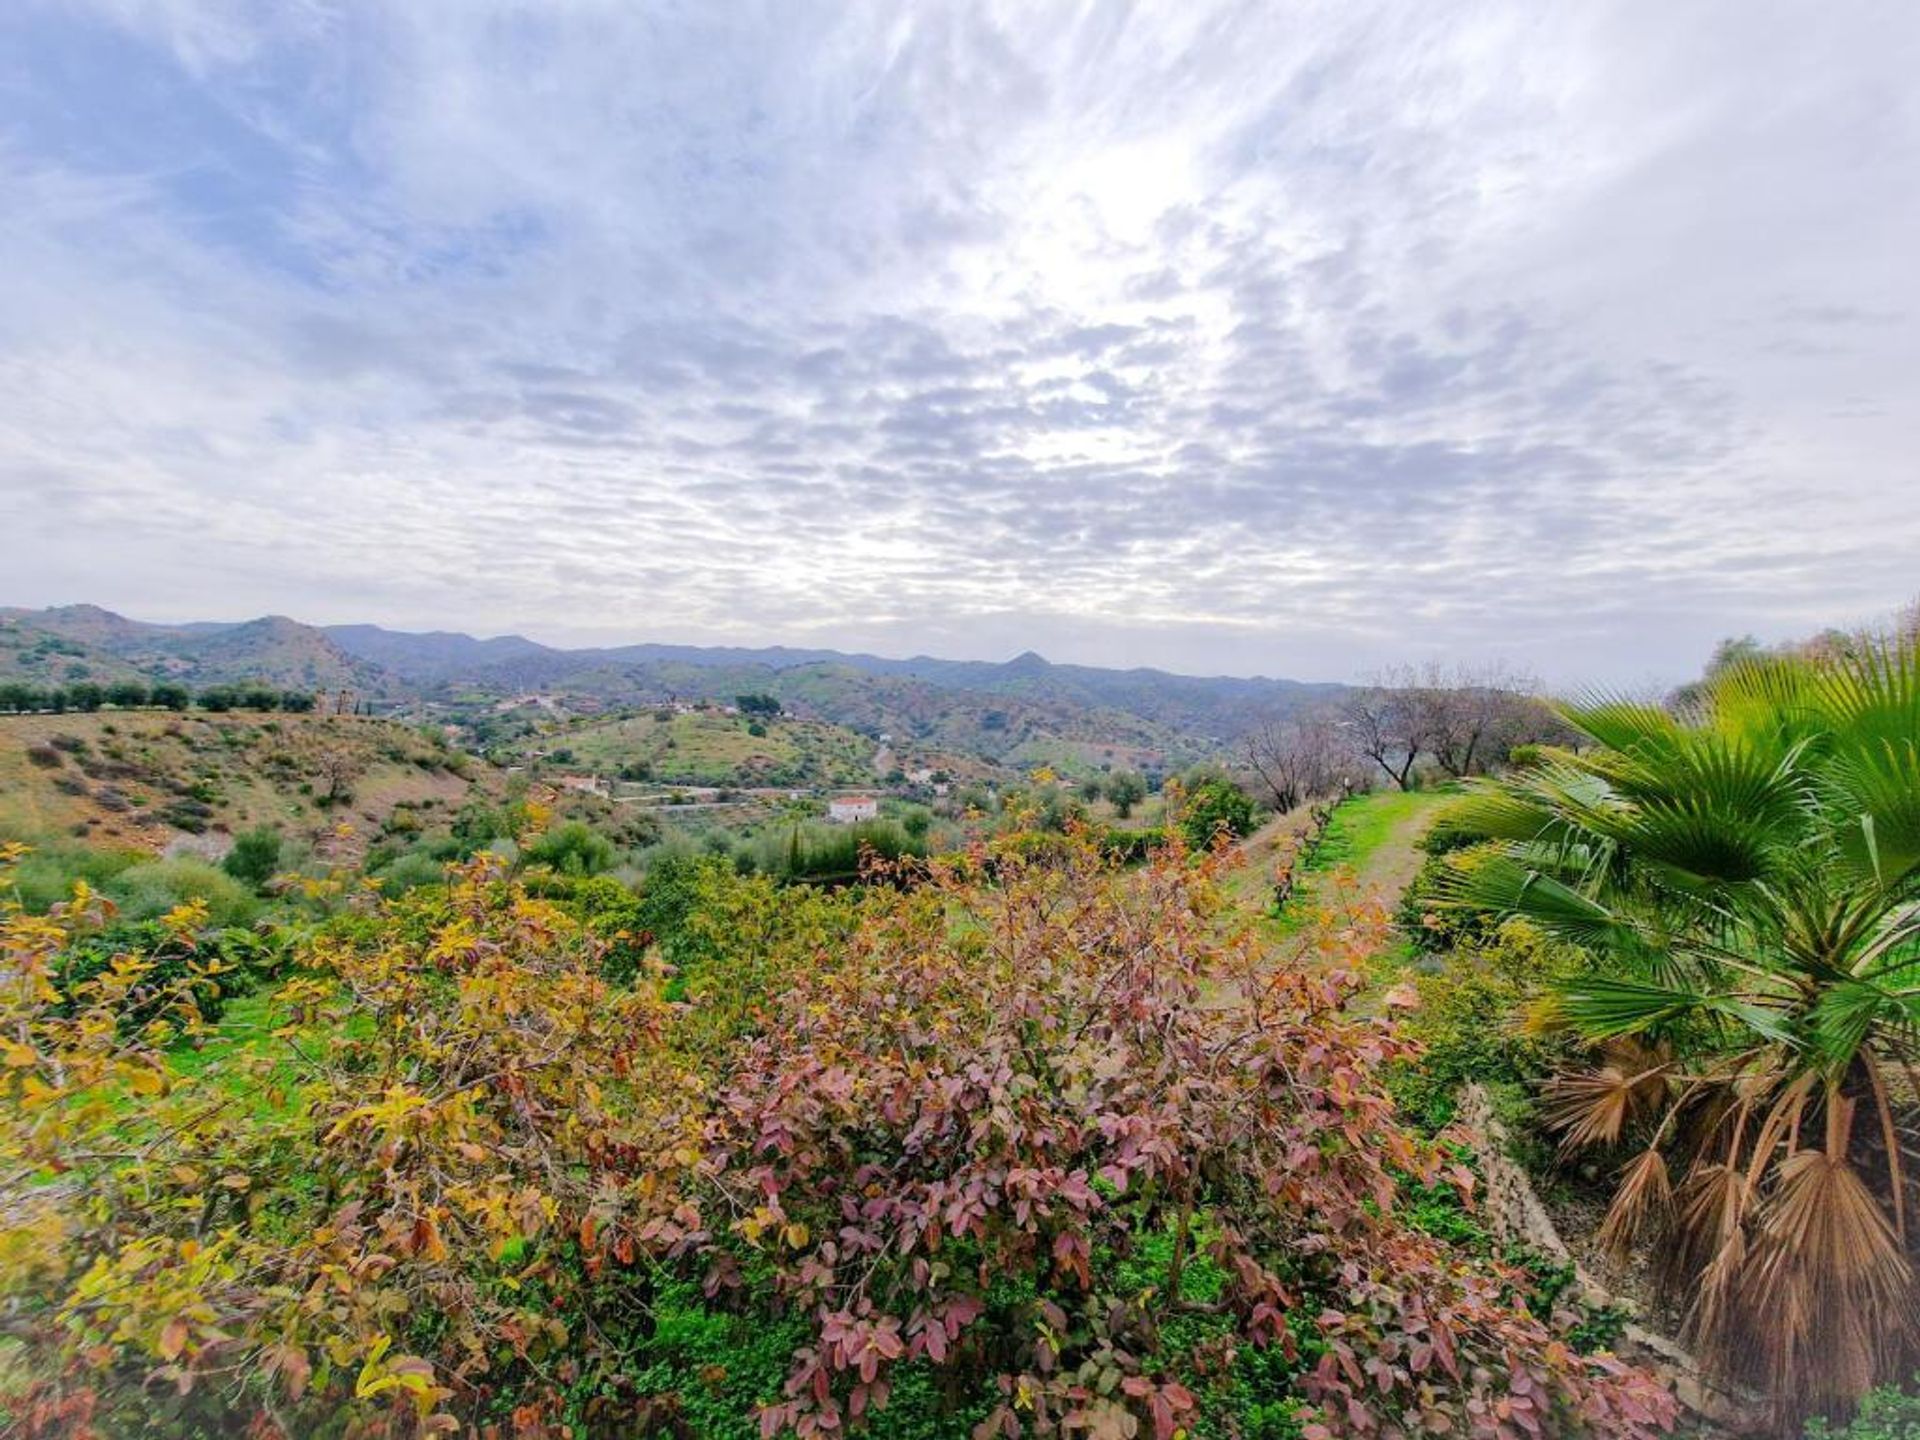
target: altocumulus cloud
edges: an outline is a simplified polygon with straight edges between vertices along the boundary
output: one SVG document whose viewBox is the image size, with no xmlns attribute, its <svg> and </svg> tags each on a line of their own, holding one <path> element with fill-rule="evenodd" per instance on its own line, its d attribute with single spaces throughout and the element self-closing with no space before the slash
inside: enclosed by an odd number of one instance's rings
<svg viewBox="0 0 1920 1440">
<path fill-rule="evenodd" d="M 780 640 L 986 656 L 1032 645 L 1064 659 L 1338 677 L 1439 651 L 1508 655 L 1562 676 L 1682 672 L 1728 629 L 1782 633 L 1886 610 L 1920 584 L 1914 385 L 1920 354 L 1920 10 L 1906 6 L 1403 4 L 543 4 L 13 0 L 0 15 L 0 561 L 10 602 L 92 598 L 158 619 L 257 613 L 530 631 L 549 639 Z"/>
</svg>

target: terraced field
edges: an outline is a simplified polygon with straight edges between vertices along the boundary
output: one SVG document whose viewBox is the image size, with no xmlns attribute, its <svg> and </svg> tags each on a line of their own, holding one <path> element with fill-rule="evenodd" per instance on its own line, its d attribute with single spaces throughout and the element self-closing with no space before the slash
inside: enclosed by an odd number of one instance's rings
<svg viewBox="0 0 1920 1440">
<path fill-rule="evenodd" d="M 699 785 L 855 784 L 870 779 L 874 742 L 849 730 L 821 722 L 779 718 L 757 722 L 716 710 L 688 712 L 648 711 L 617 718 L 576 721 L 530 738 L 514 748 L 522 759 L 541 762 L 548 770 L 573 771 L 605 777 Z"/>
</svg>

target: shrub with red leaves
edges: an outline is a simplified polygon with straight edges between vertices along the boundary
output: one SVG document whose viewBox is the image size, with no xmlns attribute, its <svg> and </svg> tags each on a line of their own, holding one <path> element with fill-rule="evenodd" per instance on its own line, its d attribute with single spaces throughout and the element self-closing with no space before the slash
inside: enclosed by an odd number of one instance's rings
<svg viewBox="0 0 1920 1440">
<path fill-rule="evenodd" d="M 1117 872 L 1088 847 L 1069 845 L 1036 862 L 978 853 L 942 866 L 914 892 L 875 894 L 850 942 L 795 972 L 769 1026 L 736 1051 L 705 1131 L 696 1180 L 646 1233 L 663 1253 L 702 1264 L 710 1293 L 809 1317 L 810 1340 L 795 1353 L 782 1400 L 763 1410 L 763 1434 L 837 1435 L 884 1408 L 903 1365 L 997 1397 L 975 1435 L 1175 1436 L 1209 1414 L 1207 1387 L 1173 1371 L 1163 1333 L 1187 1316 L 1228 1322 L 1216 1350 L 1268 1349 L 1287 1362 L 1297 1391 L 1317 1408 L 1307 1433 L 1646 1436 L 1669 1427 L 1671 1399 L 1648 1378 L 1606 1355 L 1579 1355 L 1551 1317 L 1528 1313 L 1522 1276 L 1414 1228 L 1400 1202 L 1404 1181 L 1472 1183 L 1397 1124 L 1381 1068 L 1413 1053 L 1389 1015 L 1356 1008 L 1360 963 L 1383 938 L 1384 917 L 1366 910 L 1338 916 L 1285 957 L 1217 915 L 1208 862 L 1169 852 L 1137 872 Z M 1172 1259 L 1158 1291 L 1129 1291 L 1116 1263 L 1151 1237 L 1170 1238 Z M 1224 1281 L 1195 1296 L 1184 1279 L 1202 1256 Z"/>
</svg>

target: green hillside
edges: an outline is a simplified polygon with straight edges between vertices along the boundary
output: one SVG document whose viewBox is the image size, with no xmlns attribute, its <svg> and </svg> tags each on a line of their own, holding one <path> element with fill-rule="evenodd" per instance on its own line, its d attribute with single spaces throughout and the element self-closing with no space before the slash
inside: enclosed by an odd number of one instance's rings
<svg viewBox="0 0 1920 1440">
<path fill-rule="evenodd" d="M 381 667 L 347 653 L 320 629 L 276 615 L 234 624 L 160 625 L 136 621 L 91 604 L 42 609 L 0 611 L 0 679 L 30 680 L 39 683 L 132 678 L 165 679 L 197 687 L 242 684 L 320 692 L 351 691 L 357 696 L 388 695 L 396 683 Z M 74 664 L 85 666 L 90 674 L 72 674 Z"/>
<path fill-rule="evenodd" d="M 705 785 L 764 786 L 858 784 L 872 779 L 875 742 L 850 730 L 820 721 L 776 717 L 756 722 L 718 710 L 677 711 L 661 709 L 606 719 L 590 719 L 555 725 L 512 746 L 510 754 L 519 761 L 543 761 L 548 767 L 614 778 Z"/>
<path fill-rule="evenodd" d="M 0 715 L 0 838 L 77 837 L 107 847 L 154 851 L 181 845 L 214 853 L 224 848 L 225 837 L 261 825 L 274 825 L 293 837 L 338 839 L 349 851 L 409 812 L 424 823 L 437 813 L 451 813 L 491 783 L 491 769 L 395 723 L 349 717 L 108 711 L 96 714 Z"/>
<path fill-rule="evenodd" d="M 10 616 L 0 616 L 0 682 L 21 682 L 45 689 L 83 682 L 109 684 L 116 681 L 152 678 L 137 666 L 83 639 L 57 634 Z"/>
</svg>

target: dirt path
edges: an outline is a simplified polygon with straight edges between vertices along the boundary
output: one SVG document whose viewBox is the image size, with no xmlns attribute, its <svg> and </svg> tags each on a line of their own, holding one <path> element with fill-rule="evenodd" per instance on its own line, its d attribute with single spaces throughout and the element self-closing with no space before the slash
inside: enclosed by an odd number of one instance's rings
<svg viewBox="0 0 1920 1440">
<path fill-rule="evenodd" d="M 1362 890 L 1377 896 L 1388 907 L 1395 906 L 1426 858 L 1419 844 L 1450 796 L 1442 794 L 1421 793 L 1392 797 L 1398 810 L 1378 844 L 1354 864 Z"/>
</svg>

